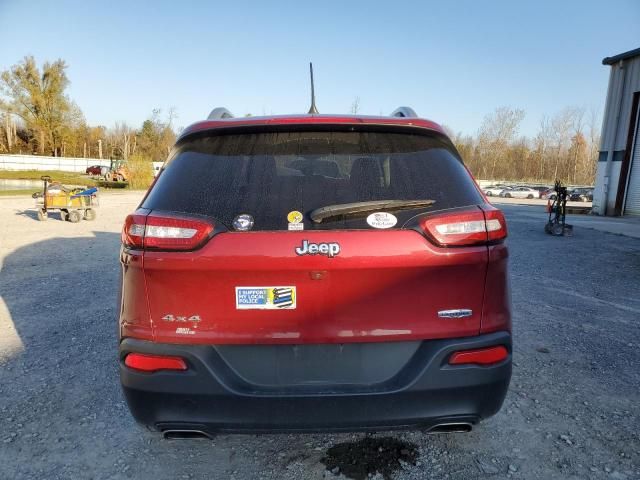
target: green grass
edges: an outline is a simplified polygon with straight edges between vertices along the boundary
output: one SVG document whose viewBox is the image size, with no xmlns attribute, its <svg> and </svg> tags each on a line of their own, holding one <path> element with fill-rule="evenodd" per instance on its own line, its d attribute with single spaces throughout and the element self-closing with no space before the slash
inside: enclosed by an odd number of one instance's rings
<svg viewBox="0 0 640 480">
<path fill-rule="evenodd" d="M 5 196 L 30 196 L 35 192 L 39 190 L 35 188 L 33 189 L 29 189 L 7 190 L 0 190 L 0 197 Z"/>
<path fill-rule="evenodd" d="M 53 171 L 31 170 L 12 171 L 6 170 L 0 170 L 0 179 L 40 180 L 41 176 L 49 175 L 52 181 L 57 181 L 66 184 L 81 185 L 92 186 L 96 184 L 96 181 L 86 176 L 79 173 L 51 170 Z"/>
</svg>

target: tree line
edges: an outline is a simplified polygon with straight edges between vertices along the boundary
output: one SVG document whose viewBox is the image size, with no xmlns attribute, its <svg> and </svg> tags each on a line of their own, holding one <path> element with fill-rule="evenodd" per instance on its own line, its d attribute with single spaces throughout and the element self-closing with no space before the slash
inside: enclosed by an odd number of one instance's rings
<svg viewBox="0 0 640 480">
<path fill-rule="evenodd" d="M 594 185 L 600 141 L 599 115 L 594 111 L 587 112 L 583 107 L 566 107 L 553 116 L 542 118 L 537 134 L 532 138 L 518 135 L 518 131 L 525 114 L 524 110 L 507 107 L 501 107 L 485 117 L 476 136 L 457 134 L 445 127 L 465 162 L 477 179 L 495 180 L 530 181 L 544 183 L 551 183 L 557 179 L 569 184 L 580 185 Z"/>
<path fill-rule="evenodd" d="M 171 108 L 165 115 L 160 109 L 155 109 L 139 128 L 134 128 L 123 122 L 110 127 L 89 125 L 78 105 L 70 99 L 66 92 L 70 82 L 67 76 L 67 64 L 61 59 L 51 62 L 45 62 L 40 69 L 33 57 L 27 56 L 19 63 L 0 73 L 0 153 L 12 153 L 35 154 L 68 157 L 83 157 L 127 160 L 132 156 L 162 162 L 166 157 L 176 138 L 173 122 L 176 118 L 175 109 Z"/>
<path fill-rule="evenodd" d="M 158 108 L 137 129 L 122 122 L 110 127 L 88 125 L 80 109 L 65 93 L 69 83 L 65 61 L 46 62 L 39 69 L 34 58 L 28 55 L 19 63 L 0 73 L 0 153 L 26 153 L 58 156 L 127 159 L 131 156 L 159 161 L 164 160 L 175 140 L 176 134 L 173 124 L 177 114 L 173 108 L 165 114 Z M 599 144 L 599 119 L 596 113 L 580 107 L 567 107 L 551 117 L 542 118 L 536 137 L 521 136 L 518 131 L 526 114 L 522 109 L 501 107 L 486 116 L 475 135 L 465 135 L 444 127 L 473 174 L 479 179 L 552 182 L 556 179 L 573 184 L 594 184 Z M 352 113 L 358 113 L 361 99 L 356 98 L 351 108 Z"/>
</svg>

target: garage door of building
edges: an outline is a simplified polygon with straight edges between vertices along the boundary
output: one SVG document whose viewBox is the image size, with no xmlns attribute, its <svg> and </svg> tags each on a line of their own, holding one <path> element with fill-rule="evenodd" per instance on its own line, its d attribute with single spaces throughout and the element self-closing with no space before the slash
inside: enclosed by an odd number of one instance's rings
<svg viewBox="0 0 640 480">
<path fill-rule="evenodd" d="M 625 203 L 624 214 L 640 215 L 640 122 L 636 121 L 636 129 L 631 158 L 630 172 L 627 186 Z"/>
</svg>

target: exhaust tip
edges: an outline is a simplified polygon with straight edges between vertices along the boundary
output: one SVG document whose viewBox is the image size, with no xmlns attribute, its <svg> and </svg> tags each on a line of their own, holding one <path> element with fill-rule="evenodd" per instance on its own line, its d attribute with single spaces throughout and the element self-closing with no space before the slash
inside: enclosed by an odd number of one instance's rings
<svg viewBox="0 0 640 480">
<path fill-rule="evenodd" d="M 471 431 L 473 427 L 471 423 L 461 422 L 459 423 L 445 423 L 436 425 L 428 430 L 427 433 L 433 434 L 456 433 L 467 433 Z"/>
<path fill-rule="evenodd" d="M 162 431 L 163 438 L 168 440 L 181 439 L 206 439 L 211 440 L 214 438 L 206 432 L 200 430 L 178 429 L 168 429 Z"/>
</svg>

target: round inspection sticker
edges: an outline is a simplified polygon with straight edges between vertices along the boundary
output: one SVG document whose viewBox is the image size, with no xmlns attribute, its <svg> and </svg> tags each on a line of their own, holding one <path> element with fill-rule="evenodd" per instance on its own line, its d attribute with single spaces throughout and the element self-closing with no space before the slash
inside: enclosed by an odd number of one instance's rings
<svg viewBox="0 0 640 480">
<path fill-rule="evenodd" d="M 367 223 L 372 227 L 380 229 L 385 229 L 393 227 L 397 224 L 397 218 L 392 214 L 384 212 L 377 212 L 370 214 L 367 218 Z"/>
<path fill-rule="evenodd" d="M 298 224 L 296 223 L 301 223 L 303 219 L 303 216 L 301 212 L 297 211 L 292 211 L 288 213 L 287 218 L 288 222 L 291 223 Z"/>
</svg>

